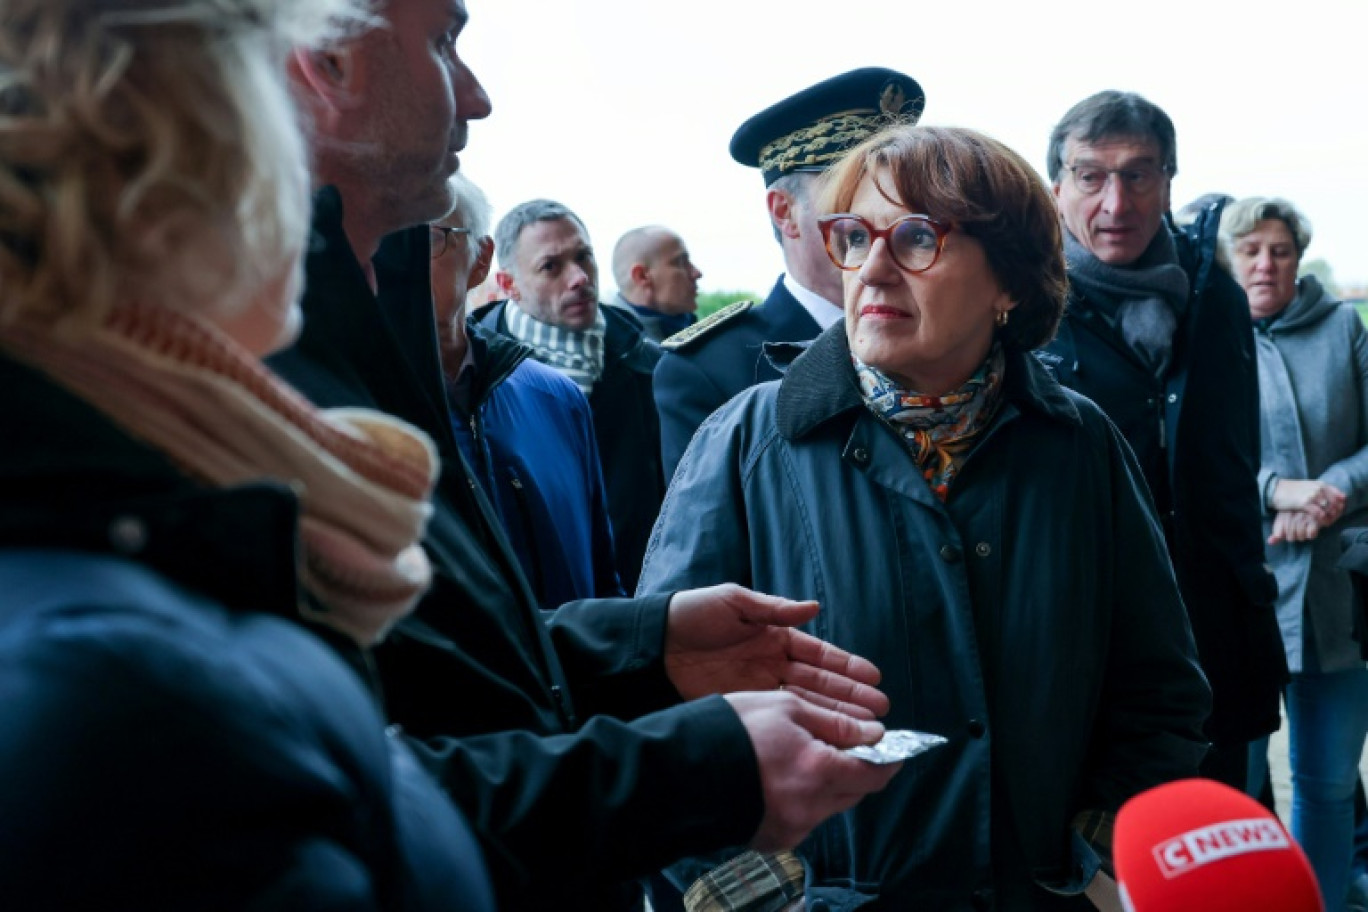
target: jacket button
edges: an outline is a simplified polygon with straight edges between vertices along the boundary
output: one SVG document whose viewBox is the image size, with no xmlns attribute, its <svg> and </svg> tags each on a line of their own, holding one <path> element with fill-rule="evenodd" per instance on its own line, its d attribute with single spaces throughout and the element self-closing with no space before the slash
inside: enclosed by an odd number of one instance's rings
<svg viewBox="0 0 1368 912">
<path fill-rule="evenodd" d="M 959 562 L 962 556 L 960 549 L 951 544 L 945 544 L 939 550 L 939 554 L 945 562 L 953 564 Z"/>
<path fill-rule="evenodd" d="M 867 465 L 870 460 L 869 451 L 863 447 L 855 447 L 851 454 L 853 461 L 858 465 Z"/>
<path fill-rule="evenodd" d="M 967 725 L 968 734 L 975 739 L 980 739 L 986 734 L 986 726 L 980 719 L 970 719 Z"/>
<path fill-rule="evenodd" d="M 1177 393 L 1170 393 L 1167 397 L 1167 402 L 1171 404 L 1176 403 L 1178 399 Z"/>
<path fill-rule="evenodd" d="M 975 547 L 975 553 L 981 558 L 986 558 L 990 556 L 992 552 L 992 548 L 990 544 L 986 542 L 979 542 Z"/>
<path fill-rule="evenodd" d="M 112 547 L 118 552 L 125 555 L 134 555 L 145 549 L 148 539 L 148 530 L 144 521 L 137 516 L 123 515 L 114 519 L 108 529 L 109 540 Z"/>
</svg>

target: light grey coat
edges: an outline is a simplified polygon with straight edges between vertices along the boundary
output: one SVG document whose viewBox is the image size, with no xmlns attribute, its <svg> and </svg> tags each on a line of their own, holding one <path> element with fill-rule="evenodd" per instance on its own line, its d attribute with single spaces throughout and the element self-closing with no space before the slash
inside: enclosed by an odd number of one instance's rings
<svg viewBox="0 0 1368 912">
<path fill-rule="evenodd" d="M 1313 276 L 1298 279 L 1298 294 L 1272 325 L 1255 331 L 1261 402 L 1261 444 L 1260 491 L 1270 492 L 1274 478 L 1319 479 L 1347 493 L 1347 506 L 1339 521 L 1310 542 L 1273 544 L 1266 549 L 1279 584 L 1278 614 L 1290 671 L 1299 672 L 1308 666 L 1329 672 L 1362 666 L 1361 645 L 1352 639 L 1352 591 L 1347 573 L 1336 568 L 1341 528 L 1368 522 L 1368 360 L 1368 333 L 1354 307 L 1334 300 Z M 1271 533 L 1274 514 L 1264 497 L 1265 536 Z"/>
</svg>

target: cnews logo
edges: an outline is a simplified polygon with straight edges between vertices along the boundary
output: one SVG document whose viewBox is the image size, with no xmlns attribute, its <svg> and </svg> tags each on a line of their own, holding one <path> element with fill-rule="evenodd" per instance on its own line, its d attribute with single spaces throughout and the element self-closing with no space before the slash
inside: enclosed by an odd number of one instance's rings
<svg viewBox="0 0 1368 912">
<path fill-rule="evenodd" d="M 1254 818 L 1222 822 L 1188 832 L 1157 845 L 1152 850 L 1160 870 L 1166 878 L 1176 877 L 1213 862 L 1253 852 L 1286 849 L 1290 844 L 1287 834 L 1276 822 L 1268 818 Z"/>
</svg>

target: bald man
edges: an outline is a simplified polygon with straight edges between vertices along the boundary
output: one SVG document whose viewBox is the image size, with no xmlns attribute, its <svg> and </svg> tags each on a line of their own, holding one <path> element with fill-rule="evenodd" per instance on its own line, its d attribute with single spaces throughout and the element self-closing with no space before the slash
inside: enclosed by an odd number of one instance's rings
<svg viewBox="0 0 1368 912">
<path fill-rule="evenodd" d="M 680 236 L 662 226 L 642 226 L 628 231 L 620 237 L 613 251 L 612 268 L 619 291 L 612 303 L 633 313 L 642 324 L 647 337 L 659 342 L 696 322 L 698 281 L 703 275 L 692 261 L 688 250 Z"/>
</svg>

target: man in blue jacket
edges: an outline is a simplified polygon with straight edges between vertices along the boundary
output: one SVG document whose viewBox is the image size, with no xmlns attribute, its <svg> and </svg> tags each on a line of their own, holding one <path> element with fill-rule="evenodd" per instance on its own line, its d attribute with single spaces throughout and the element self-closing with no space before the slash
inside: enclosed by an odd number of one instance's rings
<svg viewBox="0 0 1368 912">
<path fill-rule="evenodd" d="M 550 610 L 575 599 L 623 596 L 614 561 L 613 543 L 592 416 L 585 396 L 571 381 L 531 357 L 532 350 L 506 336 L 466 323 L 465 294 L 487 276 L 493 254 L 490 208 L 481 190 L 459 173 L 452 178 L 456 207 L 433 228 L 433 295 L 453 429 L 464 456 L 492 504 L 542 608 Z"/>
</svg>

